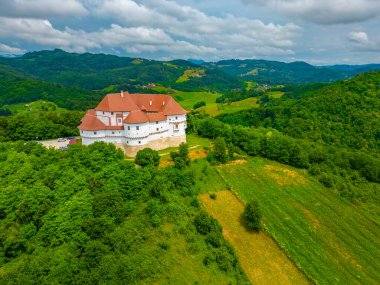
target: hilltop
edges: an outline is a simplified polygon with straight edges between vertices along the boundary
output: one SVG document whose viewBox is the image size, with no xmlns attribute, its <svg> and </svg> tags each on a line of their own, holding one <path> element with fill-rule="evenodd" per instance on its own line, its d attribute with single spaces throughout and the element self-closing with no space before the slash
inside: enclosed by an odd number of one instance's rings
<svg viewBox="0 0 380 285">
<path fill-rule="evenodd" d="M 304 62 L 295 62 L 287 63 L 275 61 L 261 60 L 234 60 L 224 60 L 213 63 L 204 63 L 203 66 L 219 70 L 231 75 L 239 77 L 246 81 L 249 80 L 264 84 L 276 85 L 281 84 L 299 84 L 319 82 L 331 82 L 352 77 L 358 74 L 378 69 L 380 69 L 380 64 L 364 65 L 358 65 L 354 66 L 350 65 L 322 66 L 314 66 Z"/>
</svg>

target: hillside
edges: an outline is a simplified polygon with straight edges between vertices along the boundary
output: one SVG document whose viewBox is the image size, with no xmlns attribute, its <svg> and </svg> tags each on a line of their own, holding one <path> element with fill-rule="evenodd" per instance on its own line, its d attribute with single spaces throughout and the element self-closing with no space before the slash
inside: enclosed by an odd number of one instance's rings
<svg viewBox="0 0 380 285">
<path fill-rule="evenodd" d="M 220 119 L 225 122 L 250 126 L 262 126 L 275 128 L 293 137 L 302 138 L 338 146 L 346 146 L 351 148 L 372 150 L 378 152 L 380 148 L 380 122 L 379 118 L 380 98 L 380 70 L 360 75 L 352 79 L 324 85 L 309 85 L 285 88 L 285 95 L 279 98 L 268 98 L 261 102 L 261 107 L 238 113 L 221 116 Z"/>
<path fill-rule="evenodd" d="M 28 53 L 21 57 L 15 58 L 0 58 L 0 63 L 8 65 L 22 70 L 29 75 L 34 76 L 41 80 L 71 86 L 94 90 L 108 89 L 106 91 L 114 91 L 122 89 L 132 91 L 141 90 L 143 86 L 152 83 L 161 85 L 183 91 L 222 91 L 240 87 L 244 83 L 237 78 L 215 69 L 207 69 L 183 60 L 177 60 L 166 62 L 136 58 L 120 57 L 112 55 L 83 53 L 81 54 L 70 53 L 57 49 L 53 51 L 41 51 Z M 190 77 L 185 75 L 190 73 Z"/>
<path fill-rule="evenodd" d="M 316 284 L 378 284 L 380 276 L 376 266 L 380 230 L 377 217 L 371 215 L 358 205 L 354 205 L 343 200 L 335 193 L 326 188 L 301 170 L 260 158 L 251 158 L 246 161 L 222 165 L 217 168 L 223 180 L 244 203 L 253 199 L 259 202 L 264 214 L 263 222 L 266 232 L 270 234 L 301 271 L 305 273 Z M 218 209 L 222 213 L 234 213 L 228 206 L 234 202 L 232 195 L 227 196 L 223 192 L 216 192 L 216 201 L 224 208 Z M 302 284 L 301 282 L 289 282 L 288 278 L 295 277 L 297 272 L 283 276 L 276 275 L 265 282 L 258 282 L 254 284 L 271 284 L 269 280 L 277 280 L 272 284 Z M 269 260 L 265 259 L 260 263 L 273 262 L 279 257 L 273 254 L 273 248 L 268 241 L 265 250 L 265 256 L 270 256 Z M 234 240 L 248 247 L 249 243 L 245 231 L 240 234 L 241 239 Z M 263 251 L 260 240 L 252 246 L 254 251 L 258 252 Z M 228 228 L 226 235 L 233 235 L 234 229 Z M 218 220 L 223 224 L 223 219 L 225 215 L 221 214 Z M 268 274 L 272 268 L 265 268 L 261 269 Z M 252 270 L 263 265 L 259 263 L 255 267 L 251 265 Z M 269 276 L 261 276 L 257 273 L 255 278 L 264 278 Z M 222 185 L 218 190 L 226 190 Z M 290 270 L 288 265 L 284 270 Z M 230 219 L 235 218 L 229 214 Z M 252 238 L 258 239 L 258 235 Z M 263 258 L 259 255 L 257 259 Z M 227 223 L 232 223 L 227 219 Z"/>
<path fill-rule="evenodd" d="M 45 82 L 26 74 L 24 70 L 22 70 L 1 64 L 0 65 L 0 106 L 17 103 L 27 103 L 41 99 L 56 103 L 60 107 L 71 109 L 83 110 L 94 105 L 100 100 L 103 95 L 98 95 L 92 91 L 81 88 L 70 87 L 66 87 L 60 84 Z"/>
<path fill-rule="evenodd" d="M 287 63 L 275 61 L 259 60 L 224 60 L 213 63 L 205 63 L 202 65 L 212 69 L 220 70 L 228 74 L 239 77 L 246 81 L 251 80 L 263 84 L 277 85 L 282 84 L 300 84 L 318 82 L 332 82 L 343 79 L 349 78 L 358 74 L 376 69 L 380 69 L 380 65 L 347 66 L 339 66 L 319 67 L 308 64 L 304 62 L 295 62 Z"/>
</svg>

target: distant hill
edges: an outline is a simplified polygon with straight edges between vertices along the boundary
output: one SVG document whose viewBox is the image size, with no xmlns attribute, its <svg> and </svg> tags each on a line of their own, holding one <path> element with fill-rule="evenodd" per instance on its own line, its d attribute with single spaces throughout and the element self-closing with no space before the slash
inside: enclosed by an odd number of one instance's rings
<svg viewBox="0 0 380 285">
<path fill-rule="evenodd" d="M 245 81 L 249 80 L 264 84 L 276 85 L 283 84 L 300 84 L 320 82 L 332 82 L 343 79 L 349 78 L 358 74 L 377 69 L 380 69 L 380 65 L 374 65 L 350 66 L 348 65 L 319 67 L 308 64 L 304 62 L 297 62 L 287 63 L 275 61 L 259 60 L 223 60 L 213 63 L 204 63 L 203 66 L 212 69 L 220 70 L 231 75 L 239 77 Z"/>
<path fill-rule="evenodd" d="M 81 110 L 89 108 L 98 102 L 102 96 L 90 90 L 62 86 L 61 84 L 45 82 L 27 75 L 21 70 L 8 66 L 0 64 L 0 106 L 8 105 L 18 103 L 27 103 L 41 99 L 56 103 L 60 107 L 71 109 L 77 109 Z"/>
<path fill-rule="evenodd" d="M 380 153 L 380 121 L 379 117 L 380 103 L 380 70 L 359 75 L 351 79 L 328 84 L 317 84 L 285 88 L 285 95 L 276 99 L 271 99 L 266 103 L 262 101 L 261 107 L 219 117 L 225 122 L 253 126 L 273 127 L 291 136 L 298 138 L 304 138 L 339 146 L 346 146 L 357 149 L 368 149 Z"/>
<path fill-rule="evenodd" d="M 57 49 L 53 51 L 41 51 L 28 53 L 21 57 L 17 58 L 0 58 L 0 63 L 8 65 L 22 70 L 29 75 L 45 81 L 94 90 L 99 90 L 106 89 L 109 91 L 113 91 L 122 89 L 126 90 L 135 91 L 144 86 L 150 83 L 159 84 L 168 87 L 183 91 L 223 91 L 235 88 L 241 87 L 243 83 L 241 80 L 216 69 L 208 69 L 184 60 L 176 60 L 168 62 L 101 54 L 92 54 L 88 53 L 82 54 L 70 53 Z M 177 80 L 187 73 L 191 73 L 196 75 L 188 77 L 186 80 Z M 200 70 L 202 71 L 196 74 L 192 70 Z"/>
</svg>

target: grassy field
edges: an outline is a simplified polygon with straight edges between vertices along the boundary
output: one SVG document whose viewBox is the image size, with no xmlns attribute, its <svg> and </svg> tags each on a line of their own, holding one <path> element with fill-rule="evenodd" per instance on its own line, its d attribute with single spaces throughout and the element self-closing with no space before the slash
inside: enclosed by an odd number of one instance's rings
<svg viewBox="0 0 380 285">
<path fill-rule="evenodd" d="M 200 195 L 200 199 L 207 210 L 211 215 L 219 221 L 223 228 L 223 236 L 230 241 L 238 253 L 241 265 L 249 278 L 253 284 L 285 284 L 309 284 L 307 279 L 289 259 L 273 240 L 273 239 L 263 232 L 257 233 L 247 230 L 242 223 L 241 218 L 244 208 L 243 203 L 230 191 L 221 191 L 217 193 L 216 199 L 211 199 L 209 194 Z"/>
<path fill-rule="evenodd" d="M 6 105 L 2 107 L 8 109 L 13 113 L 31 112 L 50 111 L 63 111 L 66 109 L 58 107 L 55 103 L 43 100 L 38 100 L 33 102 L 27 103 L 21 103 Z"/>
<path fill-rule="evenodd" d="M 183 108 L 187 110 L 192 110 L 195 103 L 202 101 L 206 102 L 206 106 L 202 107 L 196 110 L 202 110 L 206 113 L 212 116 L 216 116 L 222 114 L 237 112 L 243 110 L 258 107 L 258 102 L 257 98 L 249 98 L 241 101 L 233 102 L 229 104 L 218 104 L 214 101 L 222 95 L 218 93 L 202 92 L 186 92 L 169 89 L 161 86 L 157 86 L 153 88 L 153 90 L 171 95 Z"/>
<path fill-rule="evenodd" d="M 218 115 L 236 112 L 252 108 L 255 108 L 259 106 L 258 102 L 258 98 L 249 98 L 239 101 L 233 102 L 229 104 L 215 104 L 217 103 L 207 105 L 198 109 L 199 110 L 203 110 L 208 114 L 212 116 L 216 116 Z"/>
<path fill-rule="evenodd" d="M 278 91 L 271 91 L 266 93 L 268 94 L 270 98 L 279 98 L 283 96 L 284 92 Z"/>
<path fill-rule="evenodd" d="M 225 182 L 244 202 L 255 198 L 261 206 L 263 214 L 263 223 L 267 231 L 300 269 L 311 279 L 320 284 L 379 284 L 380 280 L 379 262 L 380 246 L 379 240 L 380 230 L 378 220 L 362 207 L 345 201 L 330 189 L 325 188 L 302 171 L 267 160 L 259 158 L 253 158 L 245 163 L 236 163 L 216 168 Z"/>
</svg>

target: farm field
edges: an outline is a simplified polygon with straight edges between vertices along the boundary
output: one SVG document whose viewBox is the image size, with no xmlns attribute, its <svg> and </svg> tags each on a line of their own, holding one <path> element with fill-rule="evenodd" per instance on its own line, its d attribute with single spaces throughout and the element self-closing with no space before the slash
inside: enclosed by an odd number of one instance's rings
<svg viewBox="0 0 380 285">
<path fill-rule="evenodd" d="M 219 221 L 223 228 L 223 236 L 230 241 L 238 253 L 242 267 L 253 284 L 290 284 L 310 284 L 306 278 L 291 261 L 272 239 L 272 238 L 263 232 L 257 233 L 247 230 L 242 223 L 241 218 L 244 208 L 244 204 L 229 190 L 217 192 L 216 199 L 212 199 L 209 194 L 200 195 L 200 199 L 207 210 L 211 215 Z"/>
<path fill-rule="evenodd" d="M 206 102 L 206 106 L 202 107 L 196 110 L 202 110 L 206 113 L 212 116 L 218 116 L 216 115 L 231 113 L 252 108 L 258 107 L 258 102 L 257 98 L 250 98 L 228 104 L 216 104 L 215 100 L 222 95 L 218 93 L 204 92 L 186 92 L 169 89 L 161 86 L 157 86 L 153 88 L 153 90 L 171 95 L 183 108 L 187 110 L 192 110 L 195 103 L 202 101 Z"/>
<path fill-rule="evenodd" d="M 258 98 L 250 98 L 239 101 L 233 102 L 229 104 L 215 104 L 217 103 L 207 105 L 196 110 L 203 110 L 208 114 L 212 116 L 216 116 L 218 115 L 232 113 L 252 108 L 255 108 L 259 106 L 258 102 Z"/>
<path fill-rule="evenodd" d="M 380 229 L 378 221 L 369 214 L 365 209 L 345 201 L 331 190 L 325 188 L 302 171 L 284 165 L 260 158 L 253 158 L 244 163 L 232 163 L 216 168 L 227 185 L 244 203 L 255 198 L 259 203 L 263 213 L 263 223 L 266 230 L 293 261 L 309 278 L 319 284 L 379 284 L 380 276 L 377 264 L 380 251 L 380 245 L 379 241 Z"/>
</svg>

